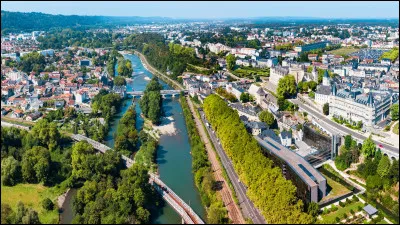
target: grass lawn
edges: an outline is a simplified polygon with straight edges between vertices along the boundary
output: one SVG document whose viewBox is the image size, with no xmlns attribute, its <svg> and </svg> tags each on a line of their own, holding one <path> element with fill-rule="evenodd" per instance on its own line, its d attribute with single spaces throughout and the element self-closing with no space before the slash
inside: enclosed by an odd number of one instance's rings
<svg viewBox="0 0 400 225">
<path fill-rule="evenodd" d="M 348 55 L 354 52 L 356 52 L 360 50 L 361 49 L 349 48 L 342 47 L 342 48 L 337 49 L 330 51 L 326 52 L 328 53 L 338 55 Z"/>
<path fill-rule="evenodd" d="M 399 135 L 399 122 L 396 122 L 398 123 L 394 126 L 392 132 L 393 130 L 393 134 L 394 133 L 398 135 Z"/>
<path fill-rule="evenodd" d="M 358 206 L 364 207 L 363 206 L 363 202 L 362 204 L 359 200 L 358 202 L 352 203 L 344 207 L 338 206 L 338 210 L 325 215 L 321 215 L 322 219 L 323 220 L 319 220 L 318 223 L 327 224 L 332 224 L 336 223 L 335 218 L 338 217 L 341 219 L 342 219 L 344 214 L 348 214 L 346 215 L 350 216 L 350 211 L 352 208 L 354 212 L 357 212 L 358 210 Z"/>
<path fill-rule="evenodd" d="M 38 212 L 40 221 L 45 224 L 57 224 L 59 219 L 57 207 L 52 211 L 48 211 L 44 210 L 41 204 L 42 200 L 46 198 L 51 199 L 56 207 L 58 196 L 62 194 L 63 190 L 56 188 L 52 188 L 46 187 L 40 184 L 18 184 L 12 187 L 1 186 L 1 204 L 5 203 L 10 205 L 15 212 L 18 201 L 22 201 L 27 208 L 32 208 Z"/>
<path fill-rule="evenodd" d="M 344 186 L 330 178 L 331 177 L 323 176 L 326 178 L 328 186 L 327 185 L 328 194 L 320 201 L 325 201 L 325 200 L 346 194 L 350 192 L 352 192 Z"/>
<path fill-rule="evenodd" d="M 268 68 L 263 69 L 259 68 L 245 67 L 241 67 L 243 68 L 239 68 L 231 72 L 235 75 L 242 78 L 247 77 L 248 77 L 252 78 L 254 74 L 255 75 L 264 76 L 268 77 L 270 74 L 270 69 Z"/>
</svg>

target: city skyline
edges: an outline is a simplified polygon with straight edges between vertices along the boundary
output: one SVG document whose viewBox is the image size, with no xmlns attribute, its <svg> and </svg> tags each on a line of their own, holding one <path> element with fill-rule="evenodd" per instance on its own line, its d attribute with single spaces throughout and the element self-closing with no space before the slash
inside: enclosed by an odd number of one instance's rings
<svg viewBox="0 0 400 225">
<path fill-rule="evenodd" d="M 217 19 L 240 18 L 275 17 L 301 17 L 331 19 L 389 19 L 398 18 L 399 10 L 399 6 L 398 2 L 368 2 L 368 4 L 360 4 L 360 2 L 311 2 L 307 1 L 301 2 L 98 2 L 94 6 L 92 2 L 16 2 L 2 1 L 1 6 L 3 10 L 7 11 L 30 12 L 39 12 L 51 14 L 99 16 L 129 16 L 152 17 L 165 17 L 181 19 Z"/>
</svg>

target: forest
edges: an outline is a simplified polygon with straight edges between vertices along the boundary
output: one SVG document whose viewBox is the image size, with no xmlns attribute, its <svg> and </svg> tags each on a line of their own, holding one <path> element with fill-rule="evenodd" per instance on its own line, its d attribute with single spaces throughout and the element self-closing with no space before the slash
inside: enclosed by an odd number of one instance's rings
<svg viewBox="0 0 400 225">
<path fill-rule="evenodd" d="M 247 194 L 269 223 L 311 223 L 314 219 L 312 216 L 304 212 L 305 208 L 304 203 L 296 197 L 296 188 L 291 182 L 283 177 L 279 168 L 274 166 L 272 161 L 264 156 L 260 147 L 255 139 L 247 132 L 245 127 L 239 118 L 239 115 L 224 102 L 221 98 L 216 95 L 210 95 L 205 100 L 203 105 L 206 116 L 215 130 L 227 155 L 232 161 L 235 170 L 243 183 L 248 187 Z"/>
</svg>

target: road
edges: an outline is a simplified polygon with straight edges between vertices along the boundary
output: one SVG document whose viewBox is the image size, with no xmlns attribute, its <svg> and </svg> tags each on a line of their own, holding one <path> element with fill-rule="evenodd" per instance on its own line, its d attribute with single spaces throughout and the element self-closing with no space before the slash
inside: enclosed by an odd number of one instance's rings
<svg viewBox="0 0 400 225">
<path fill-rule="evenodd" d="M 220 163 L 217 158 L 216 152 L 212 149 L 212 144 L 207 136 L 206 132 L 200 119 L 198 115 L 195 111 L 195 108 L 192 102 L 188 96 L 186 96 L 186 100 L 188 103 L 190 109 L 195 121 L 197 129 L 202 140 L 205 145 L 207 152 L 209 160 L 210 161 L 214 177 L 216 182 L 221 183 L 221 187 L 218 191 L 228 212 L 228 217 L 232 220 L 233 224 L 244 224 L 245 221 L 238 205 L 234 202 L 233 194 L 226 181 L 223 175 L 223 171 L 221 167 Z"/>
<path fill-rule="evenodd" d="M 311 114 L 337 130 L 341 131 L 340 133 L 350 134 L 355 138 L 362 140 L 366 140 L 366 137 L 346 127 L 344 127 L 329 119 L 324 115 L 323 115 L 310 107 L 304 104 L 300 101 L 297 99 L 290 99 L 291 102 L 298 105 L 298 106 L 306 111 L 310 114 Z M 399 154 L 399 148 L 397 147 L 391 146 L 387 144 L 383 143 L 379 141 L 373 140 L 375 144 L 383 146 L 384 149 L 391 152 L 393 154 L 398 156 Z"/>
<path fill-rule="evenodd" d="M 239 180 L 239 178 L 234 169 L 231 160 L 227 156 L 220 143 L 219 144 L 219 140 L 213 132 L 213 130 L 206 125 L 206 128 L 217 152 L 232 184 L 235 190 L 245 217 L 252 219 L 253 223 L 258 224 L 266 224 L 265 220 L 259 211 L 255 208 L 253 203 L 249 199 L 246 194 L 246 187 Z M 204 124 L 208 123 L 208 122 L 203 111 L 199 110 L 202 120 Z"/>
</svg>

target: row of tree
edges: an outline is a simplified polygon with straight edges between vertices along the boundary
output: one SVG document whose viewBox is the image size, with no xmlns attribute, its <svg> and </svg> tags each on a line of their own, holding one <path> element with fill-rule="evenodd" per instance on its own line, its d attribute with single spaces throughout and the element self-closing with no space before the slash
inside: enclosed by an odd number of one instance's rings
<svg viewBox="0 0 400 225">
<path fill-rule="evenodd" d="M 192 170 L 194 174 L 195 182 L 197 188 L 198 188 L 203 205 L 207 208 L 207 222 L 211 224 L 215 224 L 228 223 L 227 211 L 222 201 L 218 196 L 215 188 L 217 184 L 213 176 L 211 167 L 204 144 L 201 139 L 198 133 L 197 128 L 188 104 L 184 96 L 180 95 L 180 100 L 185 118 L 187 128 L 190 142 L 191 146 L 192 160 Z"/>
<path fill-rule="evenodd" d="M 204 102 L 204 111 L 209 121 L 215 130 L 227 155 L 231 159 L 235 169 L 242 183 L 247 186 L 247 194 L 269 223 L 310 223 L 314 220 L 312 216 L 304 212 L 304 203 L 296 198 L 296 187 L 288 180 L 283 177 L 279 168 L 274 166 L 272 161 L 264 156 L 260 147 L 257 142 L 246 130 L 237 113 L 226 104 L 221 98 L 216 95 L 209 95 Z"/>
</svg>

